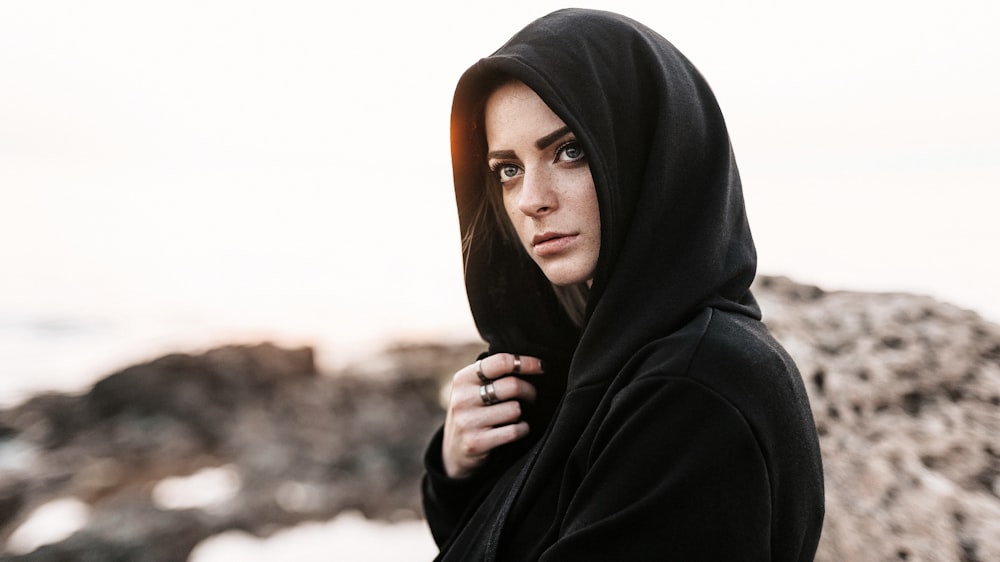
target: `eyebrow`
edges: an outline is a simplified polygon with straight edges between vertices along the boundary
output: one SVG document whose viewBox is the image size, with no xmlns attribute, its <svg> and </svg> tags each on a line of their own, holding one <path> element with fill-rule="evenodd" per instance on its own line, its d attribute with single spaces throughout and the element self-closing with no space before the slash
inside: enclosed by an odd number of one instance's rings
<svg viewBox="0 0 1000 562">
<path fill-rule="evenodd" d="M 543 150 L 550 146 L 558 140 L 571 132 L 571 129 L 567 126 L 564 127 L 545 135 L 535 142 L 536 149 Z M 487 154 L 487 159 L 511 159 L 516 158 L 516 152 L 508 150 L 503 150 L 499 151 L 492 151 Z"/>
<path fill-rule="evenodd" d="M 565 126 L 538 139 L 535 144 L 539 150 L 545 149 L 567 134 L 571 132 L 569 126 Z"/>
</svg>

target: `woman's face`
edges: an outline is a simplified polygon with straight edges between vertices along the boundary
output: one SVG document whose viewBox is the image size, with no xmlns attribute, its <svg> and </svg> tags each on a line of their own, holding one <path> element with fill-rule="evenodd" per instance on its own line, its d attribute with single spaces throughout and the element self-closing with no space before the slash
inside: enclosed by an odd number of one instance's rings
<svg viewBox="0 0 1000 562">
<path fill-rule="evenodd" d="M 592 281 L 600 250 L 600 214 L 593 180 L 586 155 L 574 135 L 537 95 L 534 91 L 521 82 L 512 82 L 499 87 L 487 100 L 484 116 L 488 149 L 488 165 L 500 182 L 505 210 L 524 248 L 552 284 L 563 285 Z"/>
</svg>

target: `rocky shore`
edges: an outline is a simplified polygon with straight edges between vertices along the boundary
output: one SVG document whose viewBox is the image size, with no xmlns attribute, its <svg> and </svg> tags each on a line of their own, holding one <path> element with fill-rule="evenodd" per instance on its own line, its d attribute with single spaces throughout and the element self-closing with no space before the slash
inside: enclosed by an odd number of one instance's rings
<svg viewBox="0 0 1000 562">
<path fill-rule="evenodd" d="M 3 561 L 115 561 L 184 562 L 198 542 L 232 529 L 262 536 L 308 521 L 326 521 L 350 509 L 384 521 L 419 519 L 420 458 L 425 442 L 443 417 L 441 395 L 452 373 L 482 350 L 481 342 L 395 345 L 370 360 L 334 373 L 318 372 L 311 348 L 287 349 L 264 343 L 169 355 L 110 374 L 82 395 L 44 394 L 0 413 L 0 540 L 4 544 L 36 508 L 61 498 L 76 498 L 90 507 L 86 525 L 64 540 L 24 553 L 6 551 Z M 762 276 L 754 288 L 770 328 L 798 362 L 810 394 L 823 448 L 827 490 L 827 518 L 817 560 L 1000 560 L 1000 328 L 971 312 L 918 295 L 824 291 L 782 278 Z M 167 507 L 154 493 L 159 482 L 221 466 L 236 480 L 231 495 L 209 506 Z"/>
</svg>

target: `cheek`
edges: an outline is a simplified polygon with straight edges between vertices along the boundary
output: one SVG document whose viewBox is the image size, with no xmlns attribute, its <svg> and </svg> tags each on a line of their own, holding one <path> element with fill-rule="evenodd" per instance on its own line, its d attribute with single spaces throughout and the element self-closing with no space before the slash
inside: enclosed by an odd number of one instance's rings
<svg viewBox="0 0 1000 562">
<path fill-rule="evenodd" d="M 574 185 L 572 192 L 572 207 L 577 218 L 582 222 L 594 226 L 599 230 L 600 222 L 600 210 L 595 188 L 593 182 L 588 173 L 587 177 Z"/>
<path fill-rule="evenodd" d="M 513 227 L 513 231 L 521 242 L 525 244 L 527 226 L 526 225 L 526 219 L 524 215 L 520 213 L 508 213 L 508 218 L 509 224 Z"/>
<path fill-rule="evenodd" d="M 524 217 L 523 213 L 520 212 L 513 198 L 505 196 L 503 200 L 504 209 L 507 219 L 513 226 L 519 237 L 521 237 L 522 231 L 522 221 Z"/>
<path fill-rule="evenodd" d="M 513 219 L 516 208 L 515 203 L 510 195 L 505 191 L 502 199 L 504 211 L 509 218 Z"/>
<path fill-rule="evenodd" d="M 510 241 L 515 241 L 520 245 L 524 246 L 523 225 L 519 220 L 524 216 L 509 207 L 505 199 L 503 205 L 502 215 L 498 217 L 503 223 L 501 227 L 502 236 Z"/>
<path fill-rule="evenodd" d="M 597 230 L 600 231 L 600 213 L 599 204 L 596 195 L 592 199 L 590 205 L 590 213 L 593 223 L 597 226 Z"/>
<path fill-rule="evenodd" d="M 586 188 L 587 198 L 586 204 L 587 206 L 587 212 L 593 224 L 595 224 L 600 231 L 600 209 L 595 187 L 592 178 L 589 177 L 589 171 L 588 173 L 588 187 Z"/>
</svg>

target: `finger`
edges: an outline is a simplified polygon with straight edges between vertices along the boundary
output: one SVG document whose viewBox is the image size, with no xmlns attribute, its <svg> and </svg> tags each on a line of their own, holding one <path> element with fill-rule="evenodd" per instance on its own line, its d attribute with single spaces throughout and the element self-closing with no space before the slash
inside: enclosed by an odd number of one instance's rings
<svg viewBox="0 0 1000 562">
<path fill-rule="evenodd" d="M 503 401 L 497 395 L 495 386 L 491 380 L 490 382 L 480 385 L 478 388 L 480 398 L 484 405 L 492 405 Z"/>
<path fill-rule="evenodd" d="M 462 441 L 469 441 L 470 437 L 499 426 L 518 422 L 521 415 L 521 408 L 519 403 L 514 401 L 497 404 L 488 408 L 479 408 L 459 411 L 454 414 L 451 421 L 451 428 L 458 439 Z"/>
<path fill-rule="evenodd" d="M 475 416 L 474 424 L 480 429 L 487 429 L 502 425 L 518 422 L 522 414 L 522 409 L 520 403 L 516 401 L 503 402 L 484 408 L 479 408 Z"/>
<path fill-rule="evenodd" d="M 523 400 L 529 402 L 534 402 L 537 396 L 537 392 L 535 386 L 531 383 L 517 377 L 504 377 L 493 382 L 497 398 L 502 401 L 519 400 Z"/>
<path fill-rule="evenodd" d="M 470 435 L 458 441 L 445 439 L 446 445 L 442 451 L 446 472 L 450 477 L 457 478 L 467 476 L 483 463 L 491 451 L 497 447 L 522 439 L 529 433 L 529 425 L 523 421 L 515 424 L 505 425 Z"/>
<path fill-rule="evenodd" d="M 475 364 L 476 370 L 476 374 L 478 378 L 482 384 L 488 384 L 491 380 L 485 373 L 483 366 L 483 359 L 478 359 Z"/>
<path fill-rule="evenodd" d="M 507 353 L 502 353 L 489 357 L 494 361 L 491 367 L 503 375 L 510 374 L 539 374 L 544 372 L 541 359 L 531 356 Z"/>
<path fill-rule="evenodd" d="M 460 376 L 465 380 L 473 380 L 483 384 L 510 374 L 539 374 L 544 372 L 541 360 L 536 357 L 524 355 L 505 353 L 500 353 L 482 359 L 464 368 L 457 374 L 456 379 Z"/>
<path fill-rule="evenodd" d="M 500 426 L 483 431 L 471 438 L 468 444 L 467 451 L 474 454 L 487 452 L 499 446 L 507 444 L 525 437 L 529 432 L 529 425 L 525 422 L 518 422 L 518 423 Z"/>
<path fill-rule="evenodd" d="M 486 407 L 509 401 L 524 401 L 532 404 L 537 399 L 537 392 L 533 384 L 517 377 L 506 377 L 494 380 L 488 385 L 477 384 L 452 388 L 452 404 L 457 407 L 468 408 Z M 489 398 L 489 385 L 492 385 L 493 394 L 496 398 L 496 402 L 492 402 Z"/>
</svg>

